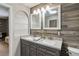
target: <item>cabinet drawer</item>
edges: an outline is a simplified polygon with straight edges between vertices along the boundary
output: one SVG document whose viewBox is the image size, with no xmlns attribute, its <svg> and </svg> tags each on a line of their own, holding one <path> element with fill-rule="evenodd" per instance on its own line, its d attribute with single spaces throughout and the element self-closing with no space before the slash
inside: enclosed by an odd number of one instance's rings
<svg viewBox="0 0 79 59">
<path fill-rule="evenodd" d="M 39 50 L 37 50 L 37 56 L 45 56 L 45 52 L 43 52 Z"/>
<path fill-rule="evenodd" d="M 37 52 L 36 54 L 36 50 L 30 50 L 30 56 L 36 56 Z"/>
<path fill-rule="evenodd" d="M 37 51 L 46 52 L 46 49 L 42 48 L 37 48 Z"/>
<path fill-rule="evenodd" d="M 39 53 L 38 52 L 37 56 L 46 56 L 46 55 L 42 53 L 43 54 Z"/>
<path fill-rule="evenodd" d="M 30 45 L 30 50 L 36 51 L 36 47 L 31 47 Z"/>
<path fill-rule="evenodd" d="M 30 42 L 25 40 L 21 39 L 21 44 L 31 45 L 30 44 Z"/>
<path fill-rule="evenodd" d="M 46 56 L 56 56 L 56 53 L 51 52 L 53 51 L 48 51 L 47 49 L 46 54 Z"/>
<path fill-rule="evenodd" d="M 56 55 L 59 55 L 60 51 L 58 49 L 52 48 L 47 48 L 49 47 L 46 48 L 48 53 L 52 52 L 53 53 Z"/>
</svg>

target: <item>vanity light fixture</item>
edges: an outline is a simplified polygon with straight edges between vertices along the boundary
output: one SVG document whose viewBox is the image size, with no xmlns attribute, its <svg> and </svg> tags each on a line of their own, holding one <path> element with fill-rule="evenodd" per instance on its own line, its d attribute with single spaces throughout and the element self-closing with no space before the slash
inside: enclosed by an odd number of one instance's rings
<svg viewBox="0 0 79 59">
<path fill-rule="evenodd" d="M 37 14 L 41 12 L 40 9 L 36 9 L 38 10 L 34 10 L 33 13 L 33 14 Z"/>
<path fill-rule="evenodd" d="M 50 9 L 50 8 L 47 4 L 46 9 L 42 7 L 41 10 L 39 9 L 33 11 L 33 14 L 39 14 L 37 13 L 44 12 L 45 14 L 46 10 L 50 10 L 48 11 L 51 12 Z"/>
</svg>

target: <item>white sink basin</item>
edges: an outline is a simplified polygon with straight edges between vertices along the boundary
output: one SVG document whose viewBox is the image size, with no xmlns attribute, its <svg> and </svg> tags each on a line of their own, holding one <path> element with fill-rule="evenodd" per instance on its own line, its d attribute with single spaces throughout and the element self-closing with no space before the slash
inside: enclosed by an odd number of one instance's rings
<svg viewBox="0 0 79 59">
<path fill-rule="evenodd" d="M 26 36 L 21 38 L 31 41 L 36 41 L 40 40 L 41 37 L 36 37 L 30 36 Z"/>
<path fill-rule="evenodd" d="M 51 45 L 56 43 L 52 40 L 48 39 L 44 39 L 43 38 L 42 43 L 47 44 L 51 44 Z"/>
</svg>

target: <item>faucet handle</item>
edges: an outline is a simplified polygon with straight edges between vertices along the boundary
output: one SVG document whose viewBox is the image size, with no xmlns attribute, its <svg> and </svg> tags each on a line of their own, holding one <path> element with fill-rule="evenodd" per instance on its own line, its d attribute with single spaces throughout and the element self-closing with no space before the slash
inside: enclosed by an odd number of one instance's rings
<svg viewBox="0 0 79 59">
<path fill-rule="evenodd" d="M 58 36 L 62 35 L 61 34 L 60 30 L 59 32 L 58 30 Z"/>
</svg>

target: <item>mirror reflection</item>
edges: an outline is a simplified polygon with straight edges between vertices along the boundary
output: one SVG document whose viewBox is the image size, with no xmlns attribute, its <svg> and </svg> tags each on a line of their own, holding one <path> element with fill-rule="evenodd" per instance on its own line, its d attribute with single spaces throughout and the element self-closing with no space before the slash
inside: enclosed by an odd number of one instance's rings
<svg viewBox="0 0 79 59">
<path fill-rule="evenodd" d="M 32 14 L 31 17 L 32 15 L 31 24 L 31 28 L 34 29 L 40 29 L 41 27 L 41 25 L 40 14 Z"/>
<path fill-rule="evenodd" d="M 52 27 L 50 28 L 55 27 L 57 27 L 58 13 L 58 8 L 54 8 L 56 9 L 50 9 L 45 12 L 45 25 L 46 29 L 48 27 Z"/>
</svg>

